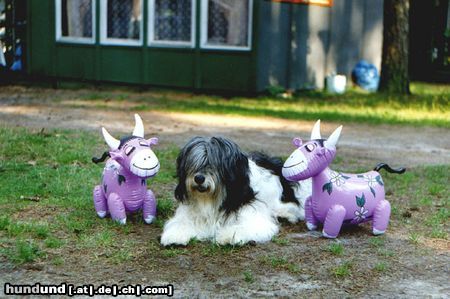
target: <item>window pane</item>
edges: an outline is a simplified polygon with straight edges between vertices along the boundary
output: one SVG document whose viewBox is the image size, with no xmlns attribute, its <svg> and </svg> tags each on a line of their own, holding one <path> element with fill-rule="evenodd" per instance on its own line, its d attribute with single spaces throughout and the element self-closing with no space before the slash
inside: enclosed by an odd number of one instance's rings
<svg viewBox="0 0 450 299">
<path fill-rule="evenodd" d="M 107 37 L 110 38 L 133 39 L 138 40 L 140 39 L 141 23 L 142 16 L 141 5 L 141 0 L 108 0 L 107 13 Z"/>
<path fill-rule="evenodd" d="M 208 0 L 208 38 L 207 43 L 211 45 L 216 45 L 239 46 L 243 47 L 248 46 L 248 40 L 249 4 L 249 0 Z"/>
<path fill-rule="evenodd" d="M 154 41 L 172 41 L 191 42 L 192 11 L 192 0 L 155 0 L 154 27 Z"/>
<path fill-rule="evenodd" d="M 63 37 L 79 37 L 92 38 L 92 0 L 61 0 L 61 33 Z"/>
</svg>

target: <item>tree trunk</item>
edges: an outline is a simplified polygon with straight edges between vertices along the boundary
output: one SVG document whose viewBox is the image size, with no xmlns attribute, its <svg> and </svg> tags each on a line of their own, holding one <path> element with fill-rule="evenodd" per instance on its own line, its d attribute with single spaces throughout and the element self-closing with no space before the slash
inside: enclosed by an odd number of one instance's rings
<svg viewBox="0 0 450 299">
<path fill-rule="evenodd" d="M 380 86 L 379 90 L 383 92 L 405 94 L 410 94 L 409 83 L 409 69 L 408 65 L 409 53 L 409 0 L 384 0 L 384 17 L 383 40 L 383 47 L 381 73 Z"/>
</svg>

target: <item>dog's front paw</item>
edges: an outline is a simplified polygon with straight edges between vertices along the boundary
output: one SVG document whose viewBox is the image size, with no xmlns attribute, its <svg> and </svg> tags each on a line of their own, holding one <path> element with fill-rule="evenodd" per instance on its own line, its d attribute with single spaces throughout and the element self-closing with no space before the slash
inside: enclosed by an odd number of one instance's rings
<svg viewBox="0 0 450 299">
<path fill-rule="evenodd" d="M 169 229 L 163 231 L 160 242 L 162 246 L 177 245 L 183 245 L 183 246 L 187 245 L 192 237 L 192 236 L 181 229 L 180 230 L 176 229 Z"/>
<path fill-rule="evenodd" d="M 242 238 L 241 234 L 235 230 L 229 229 L 227 229 L 217 234 L 216 239 L 215 237 L 215 242 L 220 245 L 243 245 L 249 241 L 251 241 L 243 238 Z"/>
<path fill-rule="evenodd" d="M 274 235 L 278 234 L 278 229 L 277 225 L 269 221 L 265 222 L 261 222 L 257 225 L 251 226 L 235 226 L 227 227 L 221 230 L 216 236 L 215 242 L 220 245 L 224 245 L 228 244 L 235 245 L 242 245 L 246 244 L 250 242 L 257 243 L 261 243 L 270 241 Z"/>
<path fill-rule="evenodd" d="M 305 220 L 305 213 L 303 208 L 295 204 L 291 203 L 283 203 L 281 207 L 278 209 L 277 213 L 277 217 L 283 218 L 287 219 L 290 223 L 296 223 L 301 220 Z"/>
</svg>

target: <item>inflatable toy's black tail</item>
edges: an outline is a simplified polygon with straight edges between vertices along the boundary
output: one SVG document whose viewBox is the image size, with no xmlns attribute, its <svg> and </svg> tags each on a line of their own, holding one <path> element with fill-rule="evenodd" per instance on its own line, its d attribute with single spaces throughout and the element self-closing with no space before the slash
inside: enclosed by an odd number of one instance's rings
<svg viewBox="0 0 450 299">
<path fill-rule="evenodd" d="M 406 170 L 406 168 L 401 168 L 393 169 L 388 165 L 384 163 L 380 163 L 373 169 L 378 172 L 382 169 L 386 169 L 385 170 L 391 173 L 395 173 L 400 174 L 404 173 Z"/>
<path fill-rule="evenodd" d="M 99 158 L 94 157 L 92 158 L 92 162 L 96 164 L 101 162 L 105 161 L 106 158 L 110 156 L 109 153 L 110 152 L 105 151 L 107 152 L 104 152 L 102 156 Z"/>
</svg>

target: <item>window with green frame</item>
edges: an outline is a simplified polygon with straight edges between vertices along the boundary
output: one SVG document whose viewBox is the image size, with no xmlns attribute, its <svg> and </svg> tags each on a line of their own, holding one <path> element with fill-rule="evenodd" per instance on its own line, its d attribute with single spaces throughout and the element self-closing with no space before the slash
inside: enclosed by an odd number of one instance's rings
<svg viewBox="0 0 450 299">
<path fill-rule="evenodd" d="M 218 49 L 241 50 L 251 50 L 251 34 L 252 14 L 253 0 L 202 0 L 201 36 L 201 48 Z"/>
<path fill-rule="evenodd" d="M 55 0 L 56 16 L 56 40 L 62 42 L 89 43 L 95 43 L 95 38 L 94 34 L 95 30 L 95 5 L 94 0 Z"/>
<path fill-rule="evenodd" d="M 195 47 L 195 8 L 196 0 L 149 0 L 149 44 L 157 46 L 184 47 Z"/>
<path fill-rule="evenodd" d="M 143 0 L 101 0 L 100 13 L 100 43 L 107 45 L 119 45 L 138 46 L 142 45 L 143 37 Z"/>
</svg>

